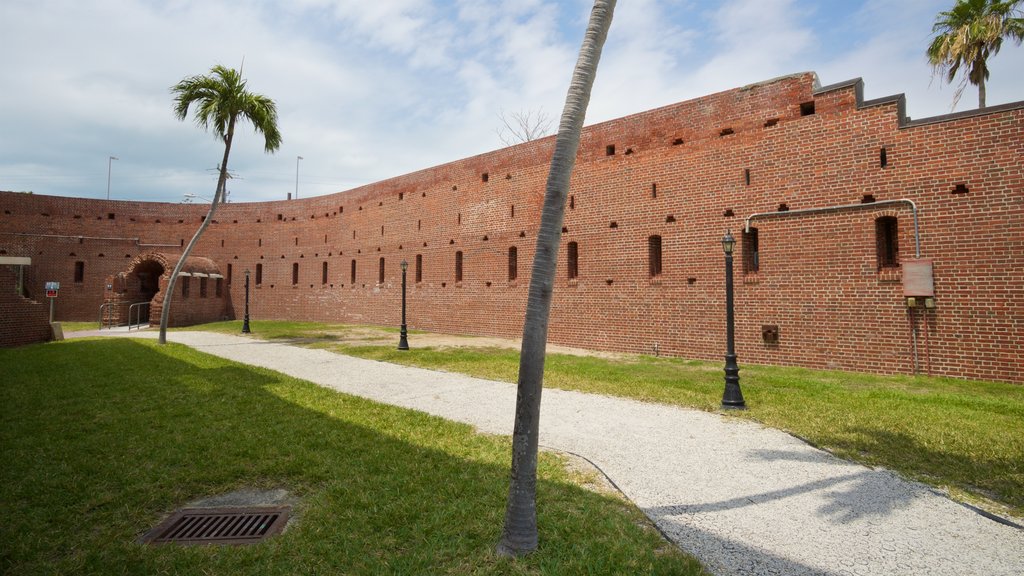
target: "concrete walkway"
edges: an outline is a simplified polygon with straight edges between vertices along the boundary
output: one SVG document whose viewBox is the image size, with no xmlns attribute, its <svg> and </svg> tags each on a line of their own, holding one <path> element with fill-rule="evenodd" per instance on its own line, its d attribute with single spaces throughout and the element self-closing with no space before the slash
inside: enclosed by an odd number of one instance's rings
<svg viewBox="0 0 1024 576">
<path fill-rule="evenodd" d="M 917 483 L 905 481 L 893 473 L 846 462 L 779 431 L 742 420 L 704 412 L 547 388 L 542 401 L 541 445 L 582 455 L 600 467 L 650 518 L 684 550 L 697 556 L 712 573 L 720 575 L 1014 575 L 1024 574 L 1024 530 L 999 524 Z M 328 352 L 232 336 L 199 332 L 171 332 L 168 339 L 220 357 L 281 372 L 344 392 L 469 423 L 488 433 L 511 435 L 516 392 L 515 385 L 349 357 Z M 137 336 L 156 337 L 154 332 L 143 332 Z"/>
</svg>

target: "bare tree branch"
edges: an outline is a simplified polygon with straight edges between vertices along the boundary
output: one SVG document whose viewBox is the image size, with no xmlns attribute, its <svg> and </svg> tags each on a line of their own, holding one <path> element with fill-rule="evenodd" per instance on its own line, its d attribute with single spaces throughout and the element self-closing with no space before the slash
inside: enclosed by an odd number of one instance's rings
<svg viewBox="0 0 1024 576">
<path fill-rule="evenodd" d="M 502 143 L 509 146 L 541 138 L 550 134 L 553 119 L 541 109 L 513 112 L 508 114 L 502 109 L 498 116 L 503 125 L 495 131 Z"/>
</svg>

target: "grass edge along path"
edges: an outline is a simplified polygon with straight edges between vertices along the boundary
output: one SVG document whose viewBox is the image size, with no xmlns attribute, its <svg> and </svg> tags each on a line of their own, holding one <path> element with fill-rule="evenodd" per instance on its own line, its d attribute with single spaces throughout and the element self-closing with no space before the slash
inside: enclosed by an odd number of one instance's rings
<svg viewBox="0 0 1024 576">
<path fill-rule="evenodd" d="M 997 514 L 1024 518 L 1024 385 L 921 376 L 883 375 L 744 364 L 740 357 L 741 385 L 749 410 L 728 413 L 788 432 L 840 457 L 874 467 L 883 467 L 949 492 L 952 497 L 969 502 Z M 549 353 L 544 386 L 714 411 L 719 410 L 724 381 L 721 363 L 662 357 L 628 356 L 613 359 Z M 348 355 L 514 383 L 518 368 L 518 350 L 498 348 L 435 348 L 418 346 L 413 338 L 411 351 L 397 351 L 394 345 L 367 345 L 363 342 L 345 342 L 345 334 L 365 327 L 304 322 L 261 321 L 253 336 L 274 340 L 287 340 Z M 191 328 L 238 334 L 240 322 L 223 322 Z"/>
<path fill-rule="evenodd" d="M 542 542 L 539 552 L 516 561 L 495 555 L 507 487 L 509 438 L 477 433 L 469 426 L 343 394 L 268 370 L 238 364 L 178 345 L 133 339 L 90 338 L 0 350 L 0 447 L 5 465 L 0 470 L 0 574 L 198 573 L 259 574 L 703 574 L 698 562 L 662 539 L 637 509 L 622 500 L 579 488 L 559 457 L 542 454 L 538 491 Z M 174 509 L 188 502 L 241 488 L 284 488 L 300 499 L 299 518 L 285 533 L 253 546 L 147 546 L 135 540 Z"/>
</svg>

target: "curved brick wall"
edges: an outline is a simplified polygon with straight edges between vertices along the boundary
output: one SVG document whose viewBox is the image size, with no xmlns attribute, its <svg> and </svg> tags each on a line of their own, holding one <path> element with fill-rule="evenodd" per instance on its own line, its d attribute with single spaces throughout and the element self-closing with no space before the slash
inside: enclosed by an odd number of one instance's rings
<svg viewBox="0 0 1024 576">
<path fill-rule="evenodd" d="M 744 87 L 585 128 L 567 210 L 550 331 L 552 342 L 596 349 L 641 352 L 718 360 L 724 353 L 723 257 L 720 240 L 727 228 L 740 239 L 745 218 L 753 214 L 910 198 L 919 207 L 921 256 L 934 261 L 935 308 L 908 313 L 902 293 L 902 268 L 879 268 L 879 217 L 894 217 L 899 261 L 914 257 L 914 230 L 910 209 L 902 204 L 757 219 L 759 271 L 750 272 L 751 246 L 739 244 L 737 259 L 737 350 L 741 362 L 786 364 L 888 373 L 911 373 L 917 370 L 953 376 L 1024 382 L 1018 369 L 1024 322 L 1024 203 L 1022 165 L 1024 103 L 918 121 L 904 118 L 902 96 L 863 102 L 859 80 L 820 89 L 810 72 Z M 541 203 L 553 141 L 549 138 L 457 161 L 334 195 L 291 201 L 223 205 L 194 254 L 212 259 L 227 278 L 226 306 L 240 317 L 244 269 L 253 271 L 252 318 L 283 318 L 396 325 L 399 321 L 401 260 L 409 260 L 409 324 L 416 328 L 457 333 L 519 336 Z M 125 271 L 133 258 L 150 251 L 178 255 L 206 212 L 203 206 L 105 201 L 1 193 L 0 246 L 8 255 L 34 259 L 25 279 L 36 293 L 47 279 L 62 282 L 59 319 L 95 319 L 106 277 Z M 651 278 L 649 237 L 661 237 L 661 275 Z M 567 250 L 571 241 L 578 248 L 577 279 L 568 279 Z M 762 326 L 778 326 L 778 343 L 763 340 Z M 509 250 L 516 247 L 517 279 L 509 280 Z M 74 283 L 75 261 L 84 262 L 83 282 Z M 462 253 L 462 280 L 456 280 L 456 253 Z M 421 281 L 416 281 L 416 257 L 422 260 Z M 384 259 L 384 282 L 378 282 L 380 259 Z"/>
</svg>

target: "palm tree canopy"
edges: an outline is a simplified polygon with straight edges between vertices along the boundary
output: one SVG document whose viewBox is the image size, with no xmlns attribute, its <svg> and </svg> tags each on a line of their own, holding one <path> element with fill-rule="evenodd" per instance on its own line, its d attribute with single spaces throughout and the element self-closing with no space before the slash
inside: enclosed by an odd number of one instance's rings
<svg viewBox="0 0 1024 576">
<path fill-rule="evenodd" d="M 982 87 L 989 76 L 987 60 L 999 52 L 1004 38 L 1010 38 L 1019 45 L 1024 37 L 1024 23 L 1019 6 L 1023 0 L 958 0 L 951 10 L 942 12 L 937 17 L 932 31 L 935 35 L 926 52 L 928 59 L 936 74 L 940 74 L 951 84 L 962 68 L 968 69 L 964 81 Z M 956 94 L 962 91 L 963 84 Z"/>
<path fill-rule="evenodd" d="M 253 126 L 256 132 L 263 134 L 265 141 L 265 151 L 269 153 L 277 150 L 283 141 L 277 126 L 277 111 L 275 103 L 264 95 L 251 93 L 246 90 L 246 82 L 238 71 L 217 65 L 210 69 L 210 75 L 199 75 L 185 78 L 170 89 L 175 96 L 174 113 L 179 120 L 185 119 L 191 106 L 195 103 L 195 122 L 205 130 L 213 130 L 215 136 L 226 142 L 230 124 L 239 118 L 247 119 Z"/>
</svg>

